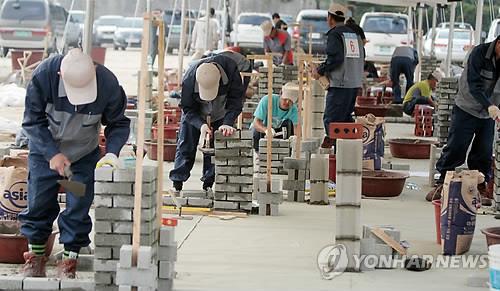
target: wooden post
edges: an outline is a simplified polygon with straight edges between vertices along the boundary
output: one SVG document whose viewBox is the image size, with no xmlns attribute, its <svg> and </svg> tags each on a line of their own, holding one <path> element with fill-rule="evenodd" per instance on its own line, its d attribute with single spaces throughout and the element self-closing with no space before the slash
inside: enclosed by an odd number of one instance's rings
<svg viewBox="0 0 500 291">
<path fill-rule="evenodd" d="M 186 15 L 186 0 L 181 0 L 181 29 L 178 56 L 178 88 L 180 88 L 182 82 L 183 72 L 183 62 L 185 46 L 186 27 L 187 19 L 185 13 Z M 173 14 L 172 19 L 174 16 Z"/>
<path fill-rule="evenodd" d="M 268 68 L 268 105 L 267 128 L 268 133 L 272 132 L 272 121 L 273 113 L 272 115 L 273 103 L 273 55 L 266 55 Z M 267 187 L 267 192 L 271 192 L 272 175 L 271 171 L 272 159 L 272 141 L 273 137 L 268 135 L 267 138 L 267 161 L 266 165 Z"/>
<path fill-rule="evenodd" d="M 164 90 L 165 82 L 164 84 L 165 66 L 165 28 L 163 20 L 159 18 L 156 22 L 159 31 L 158 40 L 158 96 L 157 100 L 158 104 L 157 127 L 158 125 L 157 156 L 158 163 L 157 192 L 157 225 L 161 227 L 162 214 L 163 190 L 164 150 L 164 125 L 165 121 L 164 112 Z"/>
<path fill-rule="evenodd" d="M 311 72 L 309 69 L 306 74 L 306 82 L 308 90 L 305 99 L 304 121 L 305 131 L 305 137 L 309 139 L 312 135 L 311 117 L 312 109 L 312 79 Z M 312 56 L 309 56 L 309 66 L 312 66 Z"/>
<path fill-rule="evenodd" d="M 296 142 L 295 149 L 296 159 L 300 158 L 301 147 L 302 131 L 302 105 L 304 88 L 303 87 L 303 76 L 304 64 L 304 60 L 302 56 L 298 56 L 298 78 L 299 94 L 297 103 L 298 109 L 298 120 L 296 136 Z"/>
<path fill-rule="evenodd" d="M 309 32 L 308 36 L 309 40 L 309 53 L 311 56 L 312 52 L 312 36 L 313 26 L 311 25 L 309 25 Z"/>
<path fill-rule="evenodd" d="M 136 166 L 134 192 L 133 230 L 132 245 L 132 262 L 133 266 L 137 266 L 137 255 L 140 244 L 141 224 L 142 190 L 143 170 L 144 134 L 146 100 L 145 101 L 148 91 L 152 89 L 147 87 L 148 81 L 148 65 L 147 61 L 149 49 L 150 31 L 150 24 L 151 16 L 148 14 L 144 14 L 143 32 L 142 37 L 140 86 L 140 92 L 138 95 L 138 111 L 137 134 L 137 145 Z"/>
</svg>

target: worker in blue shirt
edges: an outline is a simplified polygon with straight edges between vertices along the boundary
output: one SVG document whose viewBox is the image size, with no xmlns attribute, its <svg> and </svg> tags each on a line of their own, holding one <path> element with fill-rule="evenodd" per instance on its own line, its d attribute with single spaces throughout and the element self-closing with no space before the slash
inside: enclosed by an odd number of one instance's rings
<svg viewBox="0 0 500 291">
<path fill-rule="evenodd" d="M 59 278 L 75 278 L 78 254 L 81 248 L 90 245 L 89 234 L 92 228 L 91 218 L 88 213 L 94 197 L 94 168 L 106 165 L 118 168 L 118 156 L 121 149 L 128 139 L 130 130 L 130 121 L 124 114 L 126 106 L 126 96 L 113 73 L 103 66 L 94 64 L 91 58 L 77 48 L 69 51 L 66 56 L 54 56 L 41 63 L 33 73 L 32 80 L 27 88 L 24 117 L 22 126 L 29 140 L 29 149 L 28 206 L 18 217 L 21 223 L 21 232 L 29 241 L 29 251 L 25 253 L 24 275 L 30 277 L 46 277 L 45 266 L 48 259 L 45 252 L 47 241 L 53 230 L 53 222 L 57 217 L 60 233 L 59 242 L 64 245 L 63 259 L 57 264 Z M 66 209 L 60 213 L 58 199 L 59 180 L 66 176 L 68 168 L 72 173 L 71 180 L 86 184 L 86 194 L 80 198 L 70 192 L 66 191 Z M 106 148 L 107 154 L 99 160 L 99 135 L 101 124 L 105 126 Z"/>
</svg>

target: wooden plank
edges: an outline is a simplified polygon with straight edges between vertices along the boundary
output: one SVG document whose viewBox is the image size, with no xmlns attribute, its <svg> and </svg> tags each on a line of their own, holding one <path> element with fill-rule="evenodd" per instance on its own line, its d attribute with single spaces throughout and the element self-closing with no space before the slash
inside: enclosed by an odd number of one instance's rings
<svg viewBox="0 0 500 291">
<path fill-rule="evenodd" d="M 302 114 L 303 88 L 303 79 L 304 65 L 304 61 L 305 60 L 300 57 L 298 59 L 299 64 L 298 65 L 298 76 L 299 94 L 297 103 L 298 109 L 298 118 L 297 131 L 295 134 L 297 138 L 296 137 L 296 142 L 295 149 L 296 159 L 300 158 L 301 149 L 302 131 Z"/>
<path fill-rule="evenodd" d="M 407 250 L 401 246 L 401 244 L 397 241 L 392 238 L 384 232 L 381 228 L 375 227 L 371 229 L 371 232 L 386 243 L 386 244 L 390 246 L 395 250 L 401 255 L 405 255 L 407 254 Z"/>
<path fill-rule="evenodd" d="M 215 211 L 209 208 L 186 207 L 182 207 L 182 214 L 185 215 L 198 215 L 205 216 L 214 215 L 221 216 L 226 215 L 235 216 L 241 218 L 247 218 L 248 214 L 244 212 L 219 211 Z M 163 206 L 162 214 L 169 214 L 178 215 L 179 211 L 178 209 L 172 206 Z M 175 219 L 175 216 L 171 217 Z"/>
<path fill-rule="evenodd" d="M 143 18 L 144 18 L 142 39 L 141 48 L 141 67 L 140 90 L 140 94 L 138 94 L 138 105 L 137 136 L 137 150 L 136 161 L 134 193 L 135 193 L 134 200 L 133 225 L 132 250 L 132 262 L 133 266 L 137 266 L 137 255 L 140 244 L 141 222 L 141 210 L 143 170 L 142 168 L 143 164 L 144 140 L 144 133 L 146 101 L 145 99 L 150 88 L 147 88 L 148 78 L 148 67 L 147 60 L 149 51 L 150 31 L 150 15 L 146 13 Z"/>
<path fill-rule="evenodd" d="M 267 131 L 269 134 L 272 130 L 272 121 L 273 113 L 272 115 L 273 105 L 273 59 L 271 55 L 266 55 L 267 59 L 268 71 L 268 104 L 267 127 Z M 272 175 L 271 171 L 272 155 L 272 142 L 273 136 L 267 136 L 267 158 L 266 165 L 267 187 L 267 191 L 271 193 L 271 187 Z"/>
<path fill-rule="evenodd" d="M 158 104 L 157 123 L 158 128 L 157 155 L 158 166 L 157 185 L 157 213 L 160 214 L 163 201 L 163 195 L 162 188 L 163 190 L 164 154 L 164 125 L 165 121 L 164 112 L 164 91 L 165 83 L 164 85 L 165 71 L 165 30 L 164 21 L 162 19 L 155 21 L 158 30 L 158 96 L 157 100 Z M 161 226 L 162 216 L 157 214 L 157 226 Z"/>
</svg>

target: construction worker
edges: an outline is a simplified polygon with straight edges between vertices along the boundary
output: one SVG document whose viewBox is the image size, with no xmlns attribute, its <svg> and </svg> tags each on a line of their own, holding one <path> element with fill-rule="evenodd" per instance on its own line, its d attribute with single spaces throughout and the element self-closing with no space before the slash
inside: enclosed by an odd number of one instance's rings
<svg viewBox="0 0 500 291">
<path fill-rule="evenodd" d="M 210 51 L 216 49 L 218 45 L 219 37 L 218 30 L 219 32 L 219 26 L 218 22 L 215 18 L 215 12 L 214 8 L 210 8 L 210 12 L 208 26 L 208 36 L 207 33 L 207 20 L 206 16 L 200 18 L 196 21 L 192 32 L 191 43 L 191 48 L 194 49 L 194 53 L 191 60 L 197 60 L 201 58 L 206 51 Z"/>
<path fill-rule="evenodd" d="M 353 30 L 361 39 L 364 45 L 368 42 L 365 35 L 363 28 L 360 27 L 351 16 L 345 21 L 345 25 Z"/>
<path fill-rule="evenodd" d="M 259 140 L 265 136 L 272 138 L 278 136 L 283 139 L 287 139 L 294 135 L 295 132 L 297 132 L 298 116 L 297 102 L 299 93 L 298 85 L 293 83 L 287 83 L 282 88 L 281 95 L 272 95 L 272 126 L 270 131 L 268 131 L 268 95 L 262 97 L 254 113 L 254 120 L 252 124 L 253 134 L 253 139 L 255 152 L 259 153 Z"/>
<path fill-rule="evenodd" d="M 413 117 L 414 110 L 416 105 L 428 105 L 433 107 L 437 107 L 432 97 L 432 93 L 436 88 L 442 77 L 442 74 L 436 70 L 428 76 L 427 80 L 422 81 L 415 84 L 408 90 L 403 101 L 403 112 Z"/>
<path fill-rule="evenodd" d="M 264 34 L 264 53 L 276 53 L 280 55 L 273 56 L 273 61 L 274 65 L 278 65 L 282 64 L 289 65 L 293 65 L 293 54 L 291 44 L 291 38 L 289 34 L 285 31 L 278 29 L 274 27 L 271 21 L 266 21 L 261 24 L 261 28 Z"/>
<path fill-rule="evenodd" d="M 392 56 L 390 66 L 390 77 L 392 82 L 392 86 L 394 95 L 393 104 L 399 104 L 403 103 L 400 83 L 400 75 L 404 74 L 406 81 L 406 93 L 413 86 L 414 82 L 414 73 L 415 69 L 419 62 L 418 57 L 418 53 L 414 48 L 406 46 L 401 46 L 396 48 Z"/>
<path fill-rule="evenodd" d="M 88 213 L 94 197 L 94 169 L 106 165 L 114 167 L 119 165 L 118 154 L 128 138 L 130 130 L 130 121 L 124 114 L 127 102 L 125 93 L 113 73 L 101 65 L 95 65 L 90 57 L 77 48 L 69 51 L 66 56 L 54 56 L 41 63 L 34 72 L 26 94 L 26 106 L 22 126 L 29 138 L 29 148 L 28 207 L 18 215 L 21 225 L 21 232 L 29 241 L 29 252 L 23 253 L 26 262 L 23 268 L 24 275 L 30 277 L 46 277 L 45 266 L 48 259 L 45 252 L 48 239 L 53 230 L 53 223 L 57 216 L 60 235 L 60 243 L 64 245 L 63 259 L 58 262 L 58 275 L 62 278 L 75 278 L 78 254 L 81 248 L 90 245 L 89 234 L 92 228 L 91 218 Z M 87 191 L 82 198 L 70 192 L 66 191 L 66 209 L 60 213 L 59 203 L 57 199 L 59 186 L 57 181 L 68 175 L 68 168 L 72 173 L 71 180 L 84 183 Z M 101 124 L 105 125 L 106 147 L 107 154 L 99 160 L 99 135 Z"/>
<path fill-rule="evenodd" d="M 483 198 L 493 198 L 487 190 L 487 184 L 491 179 L 490 171 L 491 167 L 495 126 L 495 121 L 499 121 L 500 117 L 499 100 L 494 100 L 493 95 L 494 89 L 500 75 L 500 35 L 492 42 L 481 44 L 473 48 L 466 62 L 465 67 L 460 79 L 458 95 L 456 97 L 451 119 L 451 125 L 447 143 L 443 150 L 440 158 L 436 164 L 436 168 L 440 174 L 436 187 L 429 192 L 425 198 L 429 201 L 440 198 L 443 183 L 447 171 L 453 171 L 467 160 L 468 167 L 472 170 L 479 170 L 485 177 L 485 183 L 479 184 L 478 189 Z M 484 200 L 482 204 L 489 204 L 490 200 Z M 470 147 L 470 153 L 466 155 Z"/>
<path fill-rule="evenodd" d="M 327 59 L 313 71 L 313 78 L 318 79 L 322 76 L 328 77 L 330 85 L 326 99 L 326 105 L 323 118 L 326 135 L 321 147 L 329 148 L 333 145 L 333 141 L 328 136 L 329 124 L 333 122 L 353 122 L 352 113 L 354 109 L 357 92 L 362 85 L 362 81 L 364 69 L 364 54 L 363 43 L 360 37 L 351 29 L 344 25 L 345 16 L 343 12 L 337 9 L 338 5 L 332 4 L 328 12 L 327 21 L 330 29 L 327 33 L 327 48 L 326 46 Z"/>
<path fill-rule="evenodd" d="M 275 28 L 280 30 L 287 31 L 288 27 L 287 23 L 286 23 L 281 19 L 279 14 L 277 13 L 273 13 L 272 17 L 272 21 Z"/>
<path fill-rule="evenodd" d="M 214 55 L 214 56 L 202 59 L 197 63 L 188 68 L 183 78 L 180 107 L 183 111 L 176 151 L 174 168 L 170 173 L 170 180 L 172 180 L 175 191 L 182 191 L 183 183 L 188 180 L 195 161 L 198 143 L 208 135 L 211 141 L 210 147 L 213 148 L 213 132 L 218 129 L 226 136 L 232 135 L 235 130 L 233 126 L 242 109 L 245 91 L 237 64 L 230 58 L 223 55 Z M 215 169 L 209 154 L 204 154 L 202 182 L 204 191 L 212 188 L 215 180 Z"/>
</svg>

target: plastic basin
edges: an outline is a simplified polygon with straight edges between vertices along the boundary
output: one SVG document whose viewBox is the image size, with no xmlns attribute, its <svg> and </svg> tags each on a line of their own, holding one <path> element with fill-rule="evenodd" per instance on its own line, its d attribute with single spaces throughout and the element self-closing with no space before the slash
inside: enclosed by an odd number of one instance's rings
<svg viewBox="0 0 500 291">
<path fill-rule="evenodd" d="M 374 171 L 363 171 L 362 178 L 362 195 L 366 197 L 397 197 L 402 193 L 406 180 L 409 176 L 404 173 L 390 171 L 380 170 Z"/>
<path fill-rule="evenodd" d="M 436 142 L 428 140 L 418 139 L 392 139 L 388 141 L 390 149 L 392 156 L 396 158 L 413 159 L 429 159 L 430 155 L 430 151 L 431 145 L 436 144 Z"/>
</svg>

